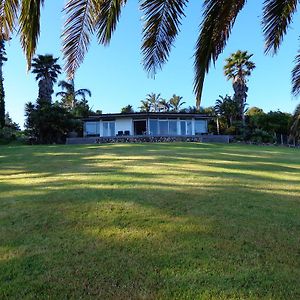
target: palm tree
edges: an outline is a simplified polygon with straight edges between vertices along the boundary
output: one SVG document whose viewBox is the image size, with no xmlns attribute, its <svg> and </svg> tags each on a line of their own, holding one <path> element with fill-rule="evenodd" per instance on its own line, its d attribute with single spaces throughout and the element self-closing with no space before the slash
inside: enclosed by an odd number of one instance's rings
<svg viewBox="0 0 300 300">
<path fill-rule="evenodd" d="M 146 100 L 141 100 L 141 106 L 139 107 L 141 112 L 147 112 L 147 113 L 151 111 L 151 104 Z"/>
<path fill-rule="evenodd" d="M 255 65 L 250 59 L 253 55 L 245 51 L 238 50 L 236 53 L 231 54 L 231 56 L 226 59 L 226 63 L 224 67 L 224 73 L 228 80 L 232 80 L 233 87 L 234 91 L 234 100 L 239 103 L 240 108 L 239 117 L 245 122 L 244 115 L 244 110 L 247 97 L 248 88 L 247 85 L 247 77 L 251 76 L 251 71 L 255 69 Z"/>
<path fill-rule="evenodd" d="M 4 82 L 3 73 L 2 69 L 3 67 L 4 62 L 7 61 L 6 53 L 5 48 L 5 41 L 6 40 L 2 39 L 0 41 L 0 128 L 3 128 L 5 125 L 5 94 L 3 82 Z"/>
<path fill-rule="evenodd" d="M 161 94 L 151 93 L 146 95 L 146 100 L 150 105 L 150 111 L 154 112 L 158 112 L 159 108 L 159 104 L 161 100 L 162 100 L 160 96 L 161 96 Z"/>
<path fill-rule="evenodd" d="M 118 23 L 123 7 L 127 4 L 128 0 L 105 0 L 101 1 L 91 0 L 68 0 L 65 5 L 66 21 L 63 34 L 63 51 L 66 62 L 66 70 L 70 78 L 74 76 L 76 70 L 82 62 L 90 44 L 92 33 L 96 35 L 99 43 L 105 45 L 109 43 Z M 198 38 L 196 42 L 194 67 L 195 71 L 194 88 L 196 95 L 198 109 L 201 101 L 204 78 L 212 63 L 215 63 L 219 56 L 223 52 L 237 17 L 246 4 L 247 0 L 204 0 L 203 5 L 203 16 L 200 26 Z M 185 15 L 185 10 L 189 0 L 140 0 L 141 9 L 144 14 L 143 38 L 142 51 L 145 70 L 151 74 L 155 74 L 167 61 L 172 47 L 179 32 L 182 19 Z M 45 1 L 13 0 L 3 0 L 0 4 L 0 31 L 6 36 L 10 36 L 17 30 L 21 36 L 21 43 L 26 55 L 29 67 L 36 49 L 40 31 L 40 11 Z M 293 0 L 261 0 L 263 4 L 262 24 L 266 47 L 265 53 L 276 53 L 294 17 L 299 1 Z M 300 92 L 300 51 L 295 60 L 295 67 L 292 72 L 292 92 L 297 96 Z"/>
<path fill-rule="evenodd" d="M 39 88 L 38 99 L 41 101 L 45 101 L 51 103 L 52 99 L 52 95 L 54 91 L 53 88 L 54 83 L 56 83 L 58 76 L 61 72 L 61 67 L 57 62 L 59 58 L 54 58 L 53 55 L 50 55 L 39 55 L 33 59 L 32 68 L 32 73 L 36 75 L 36 79 L 38 82 Z"/>
<path fill-rule="evenodd" d="M 295 112 L 294 112 L 292 124 L 290 131 L 290 135 L 294 140 L 299 140 L 300 138 L 300 103 L 296 108 Z"/>
<path fill-rule="evenodd" d="M 169 112 L 170 108 L 170 104 L 169 101 L 168 101 L 165 99 L 161 99 L 158 104 L 158 107 L 159 111 L 165 112 Z"/>
<path fill-rule="evenodd" d="M 134 111 L 133 106 L 129 104 L 129 105 L 126 106 L 121 109 L 121 113 L 134 113 Z"/>
<path fill-rule="evenodd" d="M 178 96 L 174 94 L 170 100 L 169 101 L 171 109 L 172 110 L 175 112 L 179 112 L 182 105 L 186 103 L 187 102 L 182 102 L 182 98 L 184 97 Z"/>
<path fill-rule="evenodd" d="M 71 110 L 75 108 L 76 104 L 82 101 L 86 100 L 87 96 L 91 97 L 92 95 L 90 90 L 85 88 L 83 89 L 75 90 L 74 80 L 73 79 L 68 82 L 63 80 L 59 82 L 58 86 L 62 88 L 62 91 L 59 92 L 55 95 L 62 97 L 62 100 L 63 106 Z M 81 99 L 76 99 L 81 96 Z"/>
<path fill-rule="evenodd" d="M 214 109 L 217 116 L 225 118 L 227 122 L 227 126 L 230 127 L 232 126 L 234 121 L 238 118 L 240 111 L 240 104 L 229 96 L 227 94 L 225 97 L 219 96 L 219 99 L 216 100 L 216 103 Z"/>
</svg>

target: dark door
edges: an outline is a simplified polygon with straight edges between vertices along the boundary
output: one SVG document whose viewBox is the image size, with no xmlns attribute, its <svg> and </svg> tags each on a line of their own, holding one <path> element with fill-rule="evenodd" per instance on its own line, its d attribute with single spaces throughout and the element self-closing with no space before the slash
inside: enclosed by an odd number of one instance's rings
<svg viewBox="0 0 300 300">
<path fill-rule="evenodd" d="M 138 121 L 134 121 L 134 134 L 137 135 L 145 135 L 147 132 L 146 120 L 136 120 Z"/>
</svg>

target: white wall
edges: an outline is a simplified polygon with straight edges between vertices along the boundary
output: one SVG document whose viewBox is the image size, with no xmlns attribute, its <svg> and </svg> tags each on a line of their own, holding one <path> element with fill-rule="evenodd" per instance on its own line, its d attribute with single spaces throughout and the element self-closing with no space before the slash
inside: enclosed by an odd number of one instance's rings
<svg viewBox="0 0 300 300">
<path fill-rule="evenodd" d="M 134 134 L 133 133 L 133 122 L 132 118 L 123 118 L 121 119 L 116 119 L 116 133 L 117 135 L 118 131 L 130 131 L 130 135 Z"/>
</svg>

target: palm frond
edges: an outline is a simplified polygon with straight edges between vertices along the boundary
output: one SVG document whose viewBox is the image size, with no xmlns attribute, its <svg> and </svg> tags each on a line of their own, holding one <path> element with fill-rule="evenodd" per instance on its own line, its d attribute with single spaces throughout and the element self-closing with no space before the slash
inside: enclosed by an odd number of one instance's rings
<svg viewBox="0 0 300 300">
<path fill-rule="evenodd" d="M 298 96 L 300 93 L 300 50 L 299 52 L 295 59 L 295 66 L 293 70 L 292 71 L 292 92 L 294 96 Z"/>
<path fill-rule="evenodd" d="M 115 30 L 121 14 L 122 8 L 127 2 L 127 0 L 104 0 L 100 1 L 95 1 L 94 5 L 95 21 L 95 29 L 99 43 L 106 45 L 110 42 L 112 35 Z"/>
<path fill-rule="evenodd" d="M 31 65 L 31 61 L 36 50 L 37 44 L 38 39 L 40 34 L 40 20 L 41 8 L 44 4 L 44 0 L 22 0 L 21 12 L 19 20 L 20 26 L 20 36 L 21 44 L 26 56 L 27 60 L 28 67 L 29 69 Z"/>
<path fill-rule="evenodd" d="M 68 0 L 65 6 L 64 10 L 67 16 L 65 23 L 65 28 L 62 34 L 63 44 L 63 51 L 65 62 L 65 69 L 67 73 L 69 78 L 73 78 L 75 73 L 79 66 L 83 61 L 89 45 L 90 43 L 91 35 L 94 30 L 94 3 L 99 2 L 95 0 Z"/>
<path fill-rule="evenodd" d="M 3 0 L 1 1 L 0 2 L 0 31 L 1 39 L 8 40 L 12 34 L 15 28 L 15 23 L 16 23 L 19 6 L 19 0 Z"/>
<path fill-rule="evenodd" d="M 200 106 L 204 79 L 206 74 L 209 70 L 211 62 L 215 63 L 219 55 L 223 51 L 229 37 L 237 16 L 245 4 L 246 0 L 204 0 L 204 10 L 200 33 L 196 45 L 194 69 L 195 67 L 195 73 L 194 90 L 196 94 L 196 104 L 199 109 Z"/>
<path fill-rule="evenodd" d="M 297 8 L 298 0 L 264 0 L 263 17 L 263 31 L 265 39 L 265 53 L 272 51 L 276 53 L 291 22 L 294 14 Z"/>
<path fill-rule="evenodd" d="M 92 95 L 92 94 L 90 90 L 88 89 L 80 89 L 76 91 L 75 94 L 78 95 L 83 96 L 88 95 L 90 98 Z"/>
<path fill-rule="evenodd" d="M 156 75 L 157 69 L 161 69 L 163 65 L 167 60 L 174 40 L 178 33 L 181 24 L 181 20 L 185 15 L 184 10 L 189 0 L 143 0 L 141 4 L 141 8 L 145 15 L 145 19 L 143 33 L 143 41 L 142 48 L 144 69 L 152 75 Z"/>
</svg>

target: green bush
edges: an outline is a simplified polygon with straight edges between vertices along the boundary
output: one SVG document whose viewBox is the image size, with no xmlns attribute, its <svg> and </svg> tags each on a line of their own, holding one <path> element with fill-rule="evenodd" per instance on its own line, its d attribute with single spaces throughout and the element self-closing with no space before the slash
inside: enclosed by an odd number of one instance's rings
<svg viewBox="0 0 300 300">
<path fill-rule="evenodd" d="M 266 131 L 265 131 L 261 129 L 255 129 L 250 137 L 250 141 L 256 143 L 274 143 L 275 141 L 274 136 Z"/>
</svg>

